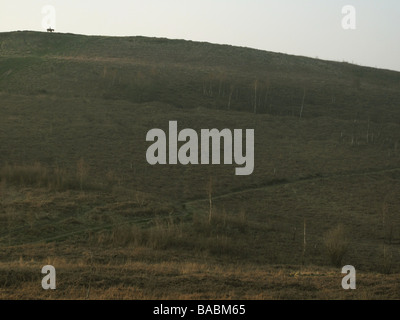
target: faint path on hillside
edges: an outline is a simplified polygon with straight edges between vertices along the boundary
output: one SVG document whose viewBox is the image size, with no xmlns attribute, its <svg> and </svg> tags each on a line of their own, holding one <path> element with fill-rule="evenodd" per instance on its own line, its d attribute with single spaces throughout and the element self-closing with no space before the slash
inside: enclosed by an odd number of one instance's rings
<svg viewBox="0 0 400 320">
<path fill-rule="evenodd" d="M 94 62 L 109 63 L 115 66 L 127 66 L 125 65 L 136 66 L 151 65 L 152 67 L 156 66 L 160 67 L 164 67 L 166 66 L 176 68 L 186 68 L 200 70 L 212 70 L 212 68 L 205 66 L 191 65 L 185 62 L 179 62 L 167 61 L 169 62 L 161 61 L 155 61 L 150 59 L 134 57 L 128 57 L 130 58 L 122 57 L 110 57 L 77 55 L 63 56 L 57 56 L 49 55 L 44 57 L 47 59 L 64 61 L 87 62 Z"/>
<path fill-rule="evenodd" d="M 279 186 L 286 185 L 296 184 L 319 180 L 325 180 L 343 177 L 359 176 L 363 176 L 393 172 L 400 171 L 400 167 L 396 167 L 392 168 L 378 169 L 373 169 L 358 171 L 351 171 L 339 173 L 331 174 L 318 174 L 302 178 L 290 180 L 283 179 L 274 181 L 275 180 L 268 181 L 264 183 L 254 186 L 248 187 L 244 187 L 237 190 L 225 193 L 212 196 L 212 200 L 217 200 L 246 194 L 246 193 L 265 190 L 265 189 Z M 184 204 L 189 206 L 196 203 L 203 202 L 209 202 L 209 197 L 203 198 L 186 201 Z"/>
<path fill-rule="evenodd" d="M 124 225 L 136 224 L 137 225 L 143 225 L 151 223 L 154 219 L 171 218 L 187 218 L 198 212 L 199 208 L 196 204 L 200 204 L 204 201 L 208 205 L 209 198 L 207 197 L 186 201 L 182 203 L 182 208 L 166 216 L 139 217 L 131 218 L 125 220 L 117 223 L 112 223 L 99 226 L 88 227 L 55 236 L 44 238 L 30 242 L 25 242 L 20 244 L 10 245 L 3 245 L 2 247 L 7 248 L 18 247 L 18 246 L 38 244 L 45 242 L 50 242 L 64 239 L 76 235 L 91 231 L 91 232 L 109 229 Z M 393 167 L 395 168 L 373 169 L 358 171 L 351 171 L 333 174 L 315 175 L 307 177 L 290 180 L 272 180 L 256 186 L 249 186 L 233 191 L 213 196 L 211 199 L 216 200 L 245 195 L 247 193 L 264 190 L 280 186 L 303 183 L 320 180 L 326 180 L 343 177 L 370 175 L 386 173 L 400 171 L 400 167 Z M 49 223 L 49 225 L 54 225 L 54 223 Z M 22 230 L 20 226 L 17 230 Z M 4 238 L 5 233 L 1 234 Z M 17 231 L 16 228 L 13 232 Z M 57 222 L 62 223 L 63 221 Z"/>
</svg>

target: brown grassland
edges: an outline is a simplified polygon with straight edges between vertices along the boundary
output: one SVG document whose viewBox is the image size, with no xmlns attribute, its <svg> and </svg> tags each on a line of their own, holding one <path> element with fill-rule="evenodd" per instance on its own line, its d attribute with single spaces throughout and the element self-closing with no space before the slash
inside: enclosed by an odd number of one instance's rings
<svg viewBox="0 0 400 320">
<path fill-rule="evenodd" d="M 29 32 L 0 33 L 0 299 L 400 299 L 400 74 L 396 72 L 242 48 L 186 41 L 135 37 L 117 38 Z M 255 129 L 255 170 L 251 176 L 234 176 L 235 165 L 149 165 L 146 160 L 146 133 L 153 128 L 167 129 L 169 120 L 178 120 L 178 128 Z M 352 264 L 357 269 L 357 290 L 342 290 L 341 267 Z M 49 263 L 57 270 L 57 290 L 43 290 L 41 268 Z"/>
</svg>

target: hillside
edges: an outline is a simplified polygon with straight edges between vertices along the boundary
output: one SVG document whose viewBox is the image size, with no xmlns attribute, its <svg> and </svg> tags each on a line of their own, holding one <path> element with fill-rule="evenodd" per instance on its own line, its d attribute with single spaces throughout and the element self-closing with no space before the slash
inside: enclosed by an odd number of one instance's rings
<svg viewBox="0 0 400 320">
<path fill-rule="evenodd" d="M 399 298 L 399 287 L 394 280 L 400 273 L 400 198 L 400 73 L 349 64 L 230 46 L 179 40 L 138 37 L 109 37 L 23 31 L 0 34 L 0 285 L 0 298 L 15 298 L 14 289 L 23 285 L 19 298 L 27 298 L 37 295 L 44 298 L 227 298 Z M 176 120 L 179 128 L 255 129 L 255 171 L 250 176 L 235 176 L 234 165 L 149 165 L 146 160 L 146 133 L 153 128 L 167 129 L 170 120 Z M 62 289 L 51 295 L 34 286 L 41 273 L 35 273 L 43 263 L 52 263 L 71 278 L 61 281 Z M 340 287 L 340 265 L 355 265 L 363 283 L 356 292 L 344 292 Z M 329 236 L 336 246 L 346 244 L 343 259 L 335 262 L 325 243 Z M 77 272 L 86 275 L 82 281 L 72 275 Z M 144 279 L 132 276 L 139 271 Z M 117 276 L 121 269 L 125 270 L 121 279 Z"/>
<path fill-rule="evenodd" d="M 380 70 L 343 63 L 325 61 L 224 45 L 177 40 L 137 37 L 90 37 L 68 34 L 51 34 L 30 32 L 1 33 L 0 40 L 1 69 L 3 92 L 33 94 L 41 93 L 66 97 L 100 98 L 136 102 L 161 101 L 182 108 L 208 107 L 223 110 L 232 109 L 254 112 L 254 99 L 258 100 L 256 113 L 299 116 L 304 90 L 306 91 L 303 118 L 322 116 L 347 120 L 351 119 L 376 121 L 389 120 L 396 123 L 400 122 L 398 106 L 400 81 L 398 72 Z M 256 98 L 253 91 L 257 80 Z"/>
</svg>

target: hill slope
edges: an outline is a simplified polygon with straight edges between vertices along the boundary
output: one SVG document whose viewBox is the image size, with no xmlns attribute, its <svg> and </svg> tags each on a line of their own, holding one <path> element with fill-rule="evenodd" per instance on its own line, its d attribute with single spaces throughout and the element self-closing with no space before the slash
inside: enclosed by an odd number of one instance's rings
<svg viewBox="0 0 400 320">
<path fill-rule="evenodd" d="M 400 97 L 400 73 L 352 65 L 236 47 L 178 40 L 137 37 L 90 37 L 67 34 L 53 34 L 29 32 L 18 32 L 0 34 L 1 82 L 4 91 L 19 93 L 45 93 L 68 97 L 85 97 L 128 100 L 132 102 L 160 101 L 184 108 L 207 107 L 224 110 L 230 109 L 253 112 L 256 104 L 256 112 L 277 115 L 289 115 L 298 116 L 305 91 L 303 117 L 326 116 L 348 120 L 353 119 L 379 121 L 383 118 L 398 123 L 400 119 L 399 103 Z"/>
<path fill-rule="evenodd" d="M 400 73 L 391 71 L 223 45 L 141 37 L 95 37 L 67 34 L 28 32 L 0 33 L 0 283 L 6 283 L 0 297 L 13 297 L 14 288 L 25 287 L 20 295 L 49 297 L 35 289 L 35 268 L 49 261 L 71 276 L 56 298 L 86 297 L 90 285 L 96 298 L 121 296 L 131 298 L 225 298 L 292 298 L 351 297 L 398 298 L 398 287 L 394 280 L 400 271 L 400 218 L 397 213 L 400 206 Z M 146 162 L 146 133 L 153 128 L 167 129 L 169 120 L 178 120 L 178 128 L 255 129 L 255 169 L 251 176 L 234 176 L 235 165 L 151 166 Z M 347 296 L 335 288 L 339 263 L 355 265 L 366 287 Z M 340 263 L 333 261 L 325 240 L 330 237 L 334 245 L 348 244 Z M 254 271 L 258 282 L 267 277 L 272 284 L 267 294 L 261 285 L 254 286 Z M 102 269 L 98 274 L 91 272 L 89 284 L 71 275 Z M 124 284 L 113 274 L 124 265 Z M 133 276 L 137 271 L 151 279 L 157 274 L 155 283 Z M 209 281 L 203 292 L 197 284 L 205 279 Z M 17 271 L 15 276 L 9 274 L 10 267 Z"/>
</svg>

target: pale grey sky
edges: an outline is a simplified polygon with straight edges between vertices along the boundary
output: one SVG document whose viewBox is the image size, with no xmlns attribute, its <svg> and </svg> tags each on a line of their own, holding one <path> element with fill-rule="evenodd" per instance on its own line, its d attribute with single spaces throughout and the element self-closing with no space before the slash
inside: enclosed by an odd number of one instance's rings
<svg viewBox="0 0 400 320">
<path fill-rule="evenodd" d="M 209 42 L 249 47 L 270 51 L 313 57 L 330 60 L 352 62 L 363 65 L 400 71 L 400 0 L 203 0 L 96 0 L 0 0 L 0 32 L 20 30 L 44 31 L 41 23 L 46 16 L 41 9 L 46 5 L 54 6 L 56 15 L 56 32 L 65 32 L 92 35 L 133 36 L 137 35 Z M 346 30 L 342 28 L 342 8 L 346 5 L 353 5 L 356 10 L 356 30 Z"/>
</svg>

